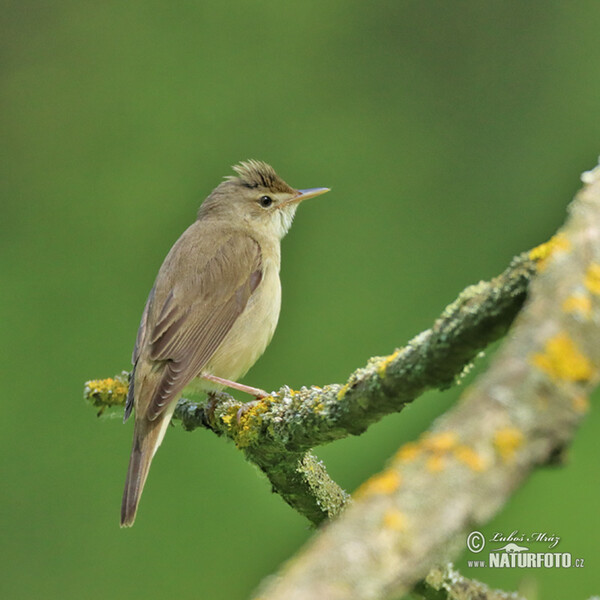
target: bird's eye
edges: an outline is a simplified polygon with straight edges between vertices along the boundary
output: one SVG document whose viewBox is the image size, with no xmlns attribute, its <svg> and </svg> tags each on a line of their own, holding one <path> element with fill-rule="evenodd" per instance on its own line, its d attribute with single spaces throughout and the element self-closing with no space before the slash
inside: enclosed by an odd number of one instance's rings
<svg viewBox="0 0 600 600">
<path fill-rule="evenodd" d="M 260 206 L 264 207 L 262 208 L 267 208 L 271 206 L 273 202 L 272 198 L 269 196 L 265 195 L 261 197 L 260 196 L 259 202 Z"/>
</svg>

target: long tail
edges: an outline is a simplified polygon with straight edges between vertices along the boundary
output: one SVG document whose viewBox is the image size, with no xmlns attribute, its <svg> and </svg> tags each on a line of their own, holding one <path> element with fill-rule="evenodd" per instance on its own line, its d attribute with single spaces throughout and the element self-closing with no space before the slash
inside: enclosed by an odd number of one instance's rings
<svg viewBox="0 0 600 600">
<path fill-rule="evenodd" d="M 155 421 L 149 421 L 144 418 L 136 420 L 134 431 L 133 443 L 121 506 L 121 527 L 130 527 L 134 523 L 139 502 L 148 474 L 153 457 L 163 438 L 170 419 L 170 414 L 165 418 L 160 418 Z"/>
</svg>

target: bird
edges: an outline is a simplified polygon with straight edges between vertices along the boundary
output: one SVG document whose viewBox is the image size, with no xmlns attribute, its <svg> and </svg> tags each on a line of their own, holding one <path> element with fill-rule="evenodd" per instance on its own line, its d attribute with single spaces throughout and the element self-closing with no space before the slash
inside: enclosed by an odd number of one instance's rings
<svg viewBox="0 0 600 600">
<path fill-rule="evenodd" d="M 228 387 L 250 393 L 259 398 L 267 393 L 237 382 L 261 356 L 272 338 L 278 321 L 281 303 L 280 264 L 280 242 L 290 228 L 298 205 L 306 199 L 328 192 L 329 188 L 294 189 L 283 180 L 268 163 L 256 160 L 247 160 L 233 167 L 235 174 L 225 178 L 201 204 L 195 221 L 177 240 L 162 263 L 144 308 L 133 351 L 131 372 L 124 415 L 124 422 L 135 412 L 133 441 L 121 507 L 121 527 L 132 527 L 152 460 L 163 439 L 178 400 L 186 389 L 210 394 Z"/>
</svg>

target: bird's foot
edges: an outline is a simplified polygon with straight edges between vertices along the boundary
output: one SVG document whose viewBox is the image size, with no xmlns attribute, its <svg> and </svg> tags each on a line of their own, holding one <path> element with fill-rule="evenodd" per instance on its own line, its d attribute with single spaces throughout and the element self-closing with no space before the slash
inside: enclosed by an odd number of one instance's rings
<svg viewBox="0 0 600 600">
<path fill-rule="evenodd" d="M 247 402 L 237 411 L 236 416 L 237 423 L 239 424 L 243 415 L 251 408 L 255 406 L 260 400 L 271 395 L 261 389 L 245 385 L 210 374 L 203 374 L 201 377 L 206 380 L 237 390 L 255 397 L 255 401 Z"/>
</svg>

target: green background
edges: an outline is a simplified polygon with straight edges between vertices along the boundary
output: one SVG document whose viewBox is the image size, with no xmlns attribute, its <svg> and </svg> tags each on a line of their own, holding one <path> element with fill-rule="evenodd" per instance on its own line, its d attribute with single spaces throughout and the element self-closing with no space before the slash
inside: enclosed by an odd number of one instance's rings
<svg viewBox="0 0 600 600">
<path fill-rule="evenodd" d="M 134 529 L 119 530 L 118 516 L 132 430 L 117 419 L 100 421 L 81 399 L 84 380 L 110 376 L 127 367 L 142 308 L 161 261 L 174 241 L 194 218 L 199 203 L 238 160 L 256 158 L 268 161 L 295 187 L 330 186 L 332 193 L 303 205 L 283 246 L 283 309 L 275 340 L 244 381 L 268 389 L 340 382 L 371 355 L 388 353 L 427 326 L 464 286 L 499 273 L 517 253 L 547 239 L 563 221 L 567 203 L 578 188 L 580 172 L 593 166 L 600 151 L 600 5 L 596 2 L 307 1 L 303 2 L 27 1 L 2 2 L 0 41 L 0 187 L 0 316 L 3 416 L 0 425 L 2 566 L 0 596 L 7 599 L 244 598 L 312 535 L 307 523 L 270 492 L 267 482 L 231 444 L 205 431 L 170 430 L 154 464 Z M 459 561 L 463 574 L 509 590 L 523 584 L 547 598 L 585 598 L 598 591 L 598 411 L 592 409 L 572 448 L 568 468 L 537 471 L 484 532 L 540 531 L 561 536 L 559 550 L 587 560 L 584 570 L 476 570 Z M 350 490 L 379 469 L 400 444 L 415 437 L 455 401 L 460 390 L 428 394 L 400 415 L 387 418 L 364 435 L 318 449 L 335 479 Z"/>
</svg>

